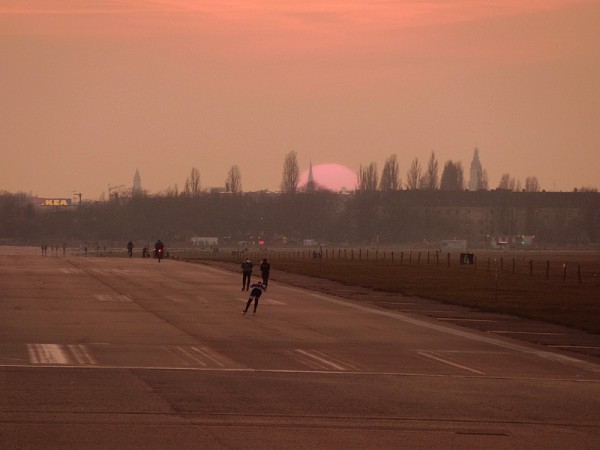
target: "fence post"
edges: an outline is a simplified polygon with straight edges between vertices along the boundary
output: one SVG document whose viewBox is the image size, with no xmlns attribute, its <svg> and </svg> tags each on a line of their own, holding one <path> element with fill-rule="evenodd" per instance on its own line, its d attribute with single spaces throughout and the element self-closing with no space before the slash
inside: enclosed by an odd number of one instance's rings
<svg viewBox="0 0 600 450">
<path fill-rule="evenodd" d="M 391 261 L 393 264 L 394 260 L 394 252 L 392 249 L 391 254 Z"/>
<path fill-rule="evenodd" d="M 450 252 L 448 252 L 447 255 L 447 265 L 449 268 L 451 264 L 450 261 Z"/>
<path fill-rule="evenodd" d="M 551 261 L 547 260 L 546 267 L 546 279 L 550 278 L 549 277 L 550 263 L 550 262 Z"/>
<path fill-rule="evenodd" d="M 531 260 L 529 261 L 530 277 L 531 277 L 533 273 L 533 260 Z"/>
</svg>

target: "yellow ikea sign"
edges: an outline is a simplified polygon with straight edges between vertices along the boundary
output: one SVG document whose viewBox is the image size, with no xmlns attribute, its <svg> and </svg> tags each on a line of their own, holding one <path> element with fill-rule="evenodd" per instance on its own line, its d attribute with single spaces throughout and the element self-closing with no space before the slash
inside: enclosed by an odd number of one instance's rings
<svg viewBox="0 0 600 450">
<path fill-rule="evenodd" d="M 42 200 L 41 205 L 46 206 L 71 206 L 72 202 L 72 200 L 68 198 L 55 198 L 53 199 L 40 199 Z"/>
</svg>

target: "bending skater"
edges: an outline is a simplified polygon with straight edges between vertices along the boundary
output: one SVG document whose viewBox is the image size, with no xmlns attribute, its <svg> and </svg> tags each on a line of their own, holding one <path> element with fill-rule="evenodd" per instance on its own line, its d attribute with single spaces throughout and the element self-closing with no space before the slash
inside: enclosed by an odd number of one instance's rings
<svg viewBox="0 0 600 450">
<path fill-rule="evenodd" d="M 245 308 L 242 314 L 246 314 L 253 300 L 254 302 L 254 309 L 253 314 L 256 314 L 259 299 L 264 291 L 266 289 L 261 282 L 256 282 L 258 283 L 252 284 L 251 288 L 250 295 Z"/>
</svg>

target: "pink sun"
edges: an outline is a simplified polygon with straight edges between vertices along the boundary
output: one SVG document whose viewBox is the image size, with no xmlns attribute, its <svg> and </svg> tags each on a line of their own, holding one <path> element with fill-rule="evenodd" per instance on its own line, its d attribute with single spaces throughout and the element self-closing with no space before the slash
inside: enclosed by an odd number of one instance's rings
<svg viewBox="0 0 600 450">
<path fill-rule="evenodd" d="M 356 190 L 357 184 L 357 174 L 345 166 L 333 163 L 327 164 L 320 164 L 312 166 L 313 179 L 317 185 L 336 192 L 345 191 L 352 191 Z M 304 170 L 300 176 L 299 187 L 301 188 L 306 185 L 308 178 L 308 170 Z"/>
</svg>

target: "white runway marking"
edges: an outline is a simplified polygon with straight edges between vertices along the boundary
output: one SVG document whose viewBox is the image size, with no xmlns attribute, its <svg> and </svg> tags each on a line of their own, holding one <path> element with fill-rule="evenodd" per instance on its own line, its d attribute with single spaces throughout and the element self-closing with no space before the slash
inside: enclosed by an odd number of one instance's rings
<svg viewBox="0 0 600 450">
<path fill-rule="evenodd" d="M 359 371 L 357 367 L 333 357 L 323 352 L 315 350 L 308 350 L 296 349 L 295 352 L 303 356 L 302 360 L 308 362 L 308 365 L 312 367 L 316 366 L 321 369 L 333 369 L 339 371 Z"/>
<path fill-rule="evenodd" d="M 499 322 L 499 320 L 489 319 L 476 319 L 462 318 L 440 317 L 436 317 L 437 320 L 446 321 L 470 322 L 482 322 L 487 323 L 485 322 L 494 323 Z M 423 312 L 427 312 L 425 309 Z"/>
<path fill-rule="evenodd" d="M 86 346 L 82 345 L 68 345 L 64 346 L 57 344 L 27 344 L 27 349 L 29 357 L 30 363 L 35 364 L 86 365 L 96 365 L 97 362 L 90 353 Z"/>
<path fill-rule="evenodd" d="M 209 303 L 207 299 L 205 297 L 201 296 L 198 296 L 196 297 L 197 303 L 202 304 L 207 304 Z"/>
<path fill-rule="evenodd" d="M 172 296 L 168 295 L 170 296 L 166 296 L 166 298 L 176 304 L 180 304 L 186 302 L 186 299 L 180 297 Z"/>
<path fill-rule="evenodd" d="M 439 356 L 438 356 L 432 352 L 416 352 L 420 355 L 437 361 L 454 367 L 475 373 L 481 375 L 485 375 L 485 373 L 471 368 L 460 364 L 455 363 Z"/>
<path fill-rule="evenodd" d="M 74 268 L 62 268 L 61 267 L 60 272 L 67 274 L 79 274 L 83 273 L 83 271 L 82 269 Z"/>
<path fill-rule="evenodd" d="M 105 302 L 132 302 L 131 298 L 125 295 L 117 294 L 96 294 L 95 297 L 98 301 Z"/>
<path fill-rule="evenodd" d="M 597 373 L 600 373 L 600 365 L 557 353 L 541 350 L 510 342 L 497 339 L 477 333 L 464 331 L 448 327 L 444 325 L 426 321 L 397 312 L 385 311 L 347 301 L 335 299 L 324 295 L 310 292 L 310 295 L 318 299 L 364 312 L 383 316 L 433 330 L 467 339 L 517 351 L 526 354 L 534 355 L 543 359 L 564 364 Z M 307 291 L 294 287 L 287 287 L 287 289 L 305 294 Z"/>
</svg>

